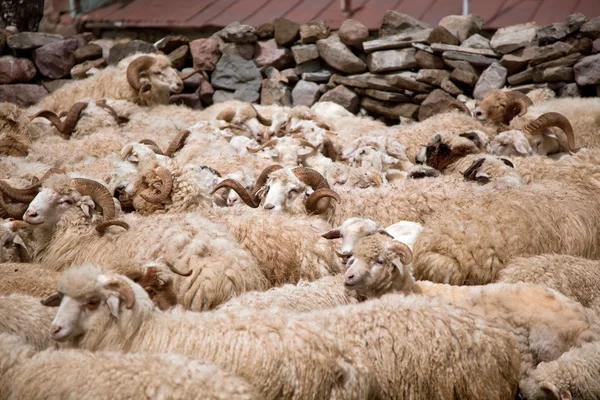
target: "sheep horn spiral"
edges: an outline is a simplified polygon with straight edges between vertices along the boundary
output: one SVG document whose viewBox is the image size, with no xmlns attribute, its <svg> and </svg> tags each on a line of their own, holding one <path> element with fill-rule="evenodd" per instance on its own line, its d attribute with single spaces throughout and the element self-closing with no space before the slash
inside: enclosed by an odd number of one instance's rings
<svg viewBox="0 0 600 400">
<path fill-rule="evenodd" d="M 485 160 L 484 158 L 480 158 L 473 162 L 465 172 L 463 172 L 463 176 L 465 180 L 475 180 L 475 178 L 474 174 L 483 164 Z"/>
<path fill-rule="evenodd" d="M 96 101 L 96 105 L 102 108 L 108 112 L 115 120 L 119 125 L 122 124 L 129 122 L 129 118 L 120 116 L 117 113 L 112 107 L 107 104 L 105 99 L 101 99 L 101 100 Z"/>
<path fill-rule="evenodd" d="M 260 146 L 258 148 L 254 148 L 246 147 L 247 151 L 251 153 L 257 153 L 266 148 L 277 144 L 278 140 L 277 138 L 273 138 Z"/>
<path fill-rule="evenodd" d="M 259 190 L 264 186 L 270 174 L 275 171 L 282 169 L 283 167 L 279 165 L 273 165 L 266 167 L 261 173 L 257 179 L 251 193 L 249 194 L 255 199 L 257 199 L 256 195 Z"/>
<path fill-rule="evenodd" d="M 245 204 L 252 208 L 257 208 L 260 204 L 260 200 L 248 192 L 243 185 L 235 180 L 231 179 L 225 179 L 215 186 L 211 192 L 211 195 L 221 188 L 227 187 L 236 192 Z"/>
<path fill-rule="evenodd" d="M 135 59 L 128 65 L 126 73 L 127 80 L 130 86 L 138 93 L 142 88 L 140 80 L 140 73 L 148 68 L 154 64 L 155 60 L 153 56 L 143 55 L 145 56 L 140 56 Z"/>
<path fill-rule="evenodd" d="M 332 190 L 328 188 L 323 188 L 315 190 L 306 200 L 306 204 L 305 207 L 308 214 L 312 214 L 317 215 L 322 213 L 326 211 L 329 207 L 329 203 L 324 207 L 318 207 L 318 202 L 323 198 L 331 198 L 335 200 L 339 203 L 341 200 L 338 194 Z"/>
<path fill-rule="evenodd" d="M 250 104 L 250 107 L 255 111 L 257 120 L 263 125 L 266 126 L 270 127 L 272 124 L 272 120 L 262 116 L 257 110 L 254 106 L 255 105 Z"/>
<path fill-rule="evenodd" d="M 49 120 L 61 134 L 69 136 L 72 132 L 79 118 L 82 111 L 88 106 L 88 102 L 76 102 L 70 109 L 67 113 L 65 120 L 61 121 L 59 117 L 53 112 L 48 110 L 44 110 L 40 111 L 32 116 L 31 118 L 43 117 Z"/>
<path fill-rule="evenodd" d="M 504 119 L 505 123 L 509 124 L 514 117 L 525 114 L 527 111 L 529 106 L 534 105 L 529 97 L 522 93 L 517 91 L 513 92 L 507 92 L 506 95 L 508 100 L 504 114 Z"/>
<path fill-rule="evenodd" d="M 467 115 L 471 115 L 471 113 L 468 108 L 465 104 L 459 101 L 455 100 L 456 101 L 453 101 L 448 104 L 446 109 L 449 110 L 456 109 L 467 114 Z"/>
<path fill-rule="evenodd" d="M 192 274 L 192 270 L 191 269 L 188 271 L 184 273 L 179 270 L 171 263 L 167 261 L 164 261 L 164 262 L 169 269 L 174 273 L 181 276 L 187 277 L 191 275 Z"/>
<path fill-rule="evenodd" d="M 151 194 L 143 192 L 139 194 L 143 199 L 151 203 L 161 203 L 165 201 L 171 193 L 173 186 L 173 179 L 170 171 L 165 168 L 161 166 L 157 168 L 156 173 L 160 180 L 162 185 L 162 189 L 158 195 Z"/>
<path fill-rule="evenodd" d="M 236 114 L 236 110 L 232 108 L 227 108 L 218 113 L 215 119 L 217 120 L 221 120 L 229 123 L 233 120 Z"/>
<path fill-rule="evenodd" d="M 413 254 L 410 248 L 406 244 L 396 241 L 391 242 L 393 243 L 388 244 L 388 249 L 392 251 L 398 255 L 402 263 L 402 264 L 406 265 L 411 263 L 413 259 Z"/>
<path fill-rule="evenodd" d="M 130 226 L 124 221 L 113 219 L 115 220 L 110 220 L 102 222 L 95 227 L 95 230 L 102 236 L 104 235 L 107 229 L 111 226 L 119 226 L 125 229 L 126 230 L 128 230 Z"/>
<path fill-rule="evenodd" d="M 576 152 L 580 149 L 575 148 L 575 141 L 573 129 L 568 119 L 561 114 L 554 112 L 550 112 L 542 115 L 535 120 L 526 125 L 522 132 L 528 135 L 534 135 L 544 129 L 552 127 L 558 127 L 564 131 L 568 141 L 568 147 L 571 152 Z"/>
<path fill-rule="evenodd" d="M 28 207 L 28 203 L 5 203 L 2 196 L 0 196 L 0 218 L 10 218 L 21 219 Z"/>
<path fill-rule="evenodd" d="M 188 130 L 184 130 L 184 131 L 179 132 L 171 142 L 168 147 L 164 154 L 165 155 L 169 157 L 172 157 L 174 153 L 175 153 L 180 150 L 183 146 L 187 137 L 192 133 Z"/>
<path fill-rule="evenodd" d="M 109 290 L 113 290 L 117 292 L 123 296 L 125 300 L 125 304 L 127 309 L 131 309 L 135 303 L 135 295 L 133 290 L 129 284 L 125 281 L 123 279 L 112 276 L 110 276 L 108 281 L 103 284 L 103 288 Z"/>
<path fill-rule="evenodd" d="M 144 139 L 139 142 L 139 143 L 147 146 L 156 154 L 160 155 L 164 155 L 164 154 L 160 148 L 157 144 L 157 143 L 150 139 Z"/>
<path fill-rule="evenodd" d="M 103 217 L 104 222 L 114 219 L 116 211 L 112 195 L 105 186 L 100 183 L 90 179 L 82 178 L 73 178 L 71 181 L 71 186 L 81 194 L 86 195 L 91 197 L 93 202 L 102 209 Z"/>
</svg>

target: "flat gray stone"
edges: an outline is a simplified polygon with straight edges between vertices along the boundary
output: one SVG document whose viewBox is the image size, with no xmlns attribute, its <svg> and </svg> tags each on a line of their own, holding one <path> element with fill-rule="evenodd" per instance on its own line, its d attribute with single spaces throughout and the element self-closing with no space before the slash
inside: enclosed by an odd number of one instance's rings
<svg viewBox="0 0 600 400">
<path fill-rule="evenodd" d="M 473 88 L 478 80 L 478 76 L 471 72 L 467 70 L 459 69 L 454 69 L 449 77 L 452 81 L 469 88 Z"/>
<path fill-rule="evenodd" d="M 442 81 L 450 76 L 450 72 L 445 70 L 439 69 L 421 69 L 418 73 L 416 79 L 417 81 L 425 83 L 431 85 L 435 86 L 440 87 L 442 83 Z"/>
<path fill-rule="evenodd" d="M 356 114 L 359 108 L 359 98 L 356 93 L 346 87 L 342 85 L 340 85 L 328 91 L 320 98 L 319 102 L 323 102 L 328 101 L 333 102 L 343 107 L 350 112 Z"/>
<path fill-rule="evenodd" d="M 569 35 L 569 28 L 567 24 L 563 22 L 554 23 L 544 27 L 538 30 L 537 35 L 538 42 L 541 46 L 553 43 L 557 41 L 562 40 Z"/>
<path fill-rule="evenodd" d="M 380 37 L 392 36 L 393 34 L 403 33 L 408 30 L 417 30 L 431 27 L 427 24 L 422 22 L 408 15 L 393 10 L 389 10 L 385 12 L 380 29 L 379 34 Z"/>
<path fill-rule="evenodd" d="M 368 53 L 376 51 L 407 48 L 410 47 L 414 44 L 421 43 L 427 43 L 427 41 L 432 29 L 419 29 L 421 30 L 412 31 L 408 33 L 402 33 L 364 42 L 363 45 L 364 50 Z"/>
<path fill-rule="evenodd" d="M 449 45 L 443 44 L 435 43 L 431 45 L 432 50 L 436 53 L 442 53 L 448 51 L 453 51 L 461 53 L 473 54 L 496 58 L 500 58 L 501 55 L 492 50 L 471 48 L 469 47 L 465 47 Z"/>
<path fill-rule="evenodd" d="M 440 87 L 445 91 L 450 94 L 454 96 L 459 96 L 457 95 L 463 94 L 463 90 L 461 89 L 457 86 L 447 77 L 441 83 Z"/>
<path fill-rule="evenodd" d="M 240 89 L 247 89 L 250 91 L 258 93 L 261 87 L 262 77 L 260 72 L 253 61 L 246 60 L 237 55 L 228 54 L 224 54 L 220 59 L 211 77 L 211 83 L 215 88 L 233 91 Z"/>
<path fill-rule="evenodd" d="M 417 117 L 419 110 L 419 106 L 412 103 L 398 103 L 386 102 L 366 96 L 361 98 L 360 104 L 365 110 L 378 115 L 382 115 L 388 118 L 396 120 L 402 117 L 414 119 Z"/>
<path fill-rule="evenodd" d="M 255 43 L 257 40 L 256 29 L 249 25 L 242 24 L 238 22 L 233 22 L 228 25 L 220 31 L 215 34 L 220 37 L 224 40 L 228 42 L 237 43 Z"/>
<path fill-rule="evenodd" d="M 276 79 L 265 79 L 262 84 L 261 95 L 261 104 L 266 105 L 292 106 L 291 93 L 289 87 L 283 83 Z"/>
<path fill-rule="evenodd" d="M 589 56 L 583 58 L 574 65 L 574 69 L 575 79 L 578 85 L 582 86 L 591 85 L 596 85 L 600 84 L 600 54 L 597 54 Z"/>
<path fill-rule="evenodd" d="M 245 102 L 254 103 L 258 102 L 259 98 L 259 94 L 258 91 L 249 90 L 244 88 L 232 92 L 224 90 L 216 90 L 213 95 L 213 103 L 218 103 L 227 101 L 232 100 L 237 100 Z"/>
<path fill-rule="evenodd" d="M 319 55 L 317 47 L 315 44 L 306 44 L 304 45 L 291 46 L 291 49 L 294 59 L 297 64 L 301 64 L 313 60 L 318 59 Z"/>
<path fill-rule="evenodd" d="M 300 80 L 296 85 L 292 91 L 292 101 L 294 106 L 298 106 L 302 105 L 310 107 L 319 99 L 320 95 L 319 89 L 319 85 L 313 82 L 303 81 L 305 80 Z"/>
<path fill-rule="evenodd" d="M 129 42 L 123 43 L 118 43 L 111 47 L 109 53 L 107 60 L 109 65 L 116 65 L 120 61 L 127 57 L 136 53 L 154 53 L 155 49 L 153 45 L 144 41 L 138 40 L 134 40 Z"/>
<path fill-rule="evenodd" d="M 57 34 L 53 34 L 37 32 L 22 32 L 9 36 L 7 39 L 7 44 L 11 49 L 18 50 L 32 50 L 43 46 L 52 43 L 63 40 L 63 36 Z"/>
<path fill-rule="evenodd" d="M 460 15 L 453 15 L 447 16 L 441 19 L 439 25 L 445 28 L 452 33 L 462 42 L 471 36 L 478 33 L 482 30 L 484 23 L 483 19 L 479 16 L 474 14 L 470 14 L 466 16 Z"/>
<path fill-rule="evenodd" d="M 537 31 L 537 26 L 534 21 L 529 23 L 521 24 L 498 29 L 490 41 L 491 48 L 496 51 L 503 54 L 509 53 L 528 45 L 535 39 Z"/>
<path fill-rule="evenodd" d="M 491 50 L 490 44 L 490 40 L 478 34 L 474 34 L 460 44 L 460 47 L 463 47 L 484 50 Z"/>
<path fill-rule="evenodd" d="M 367 65 L 359 58 L 352 53 L 345 44 L 342 43 L 337 35 L 332 35 L 326 39 L 320 40 L 317 41 L 317 46 L 320 57 L 330 66 L 335 69 L 348 74 L 360 73 L 365 71 L 367 69 Z"/>
<path fill-rule="evenodd" d="M 322 69 L 322 64 L 319 58 L 315 60 L 310 61 L 300 64 L 296 65 L 295 70 L 296 74 L 300 76 L 304 73 L 311 72 L 316 72 Z"/>
<path fill-rule="evenodd" d="M 436 114 L 446 111 L 447 105 L 454 101 L 454 98 L 444 91 L 440 89 L 436 89 L 430 93 L 427 97 L 421 104 L 418 116 L 418 120 L 422 121 Z"/>
<path fill-rule="evenodd" d="M 507 76 L 507 70 L 502 66 L 498 63 L 494 63 L 483 72 L 480 77 L 477 83 L 473 92 L 473 97 L 479 100 L 483 99 L 489 90 L 494 89 L 500 89 L 505 85 Z"/>
<path fill-rule="evenodd" d="M 523 71 L 515 74 L 508 77 L 507 80 L 509 84 L 513 86 L 515 85 L 519 85 L 527 83 L 532 81 L 533 79 L 533 75 L 534 69 L 530 68 Z"/>
<path fill-rule="evenodd" d="M 234 54 L 238 55 L 247 60 L 250 60 L 254 58 L 254 54 L 257 46 L 252 43 L 240 43 L 224 42 L 219 46 L 221 54 Z"/>
<path fill-rule="evenodd" d="M 371 89 L 355 89 L 356 93 L 362 96 L 368 96 L 378 100 L 393 102 L 399 102 L 406 103 L 412 101 L 411 97 L 401 93 L 390 92 Z"/>
<path fill-rule="evenodd" d="M 429 93 L 435 89 L 433 86 L 417 81 L 408 77 L 396 75 L 394 76 L 387 76 L 385 80 L 395 87 L 417 93 Z"/>
<path fill-rule="evenodd" d="M 399 50 L 388 50 L 371 53 L 367 56 L 367 64 L 371 72 L 384 72 L 416 68 L 418 65 L 415 56 L 416 51 L 413 47 Z"/>
<path fill-rule="evenodd" d="M 583 24 L 580 29 L 580 32 L 584 35 L 594 40 L 600 38 L 600 16 L 592 19 Z"/>
<path fill-rule="evenodd" d="M 575 83 L 568 83 L 570 84 L 566 84 L 563 88 L 559 89 L 558 94 L 560 98 L 574 97 L 575 98 L 581 97 L 581 88 Z"/>
<path fill-rule="evenodd" d="M 323 83 L 324 82 L 328 82 L 333 74 L 330 70 L 320 70 L 322 71 L 312 72 L 307 72 L 302 74 L 302 79 L 306 81 Z"/>
<path fill-rule="evenodd" d="M 572 52 L 573 48 L 572 46 L 566 43 L 562 42 L 557 42 L 553 44 L 537 48 L 537 53 L 530 62 L 530 66 L 535 66 L 543 63 L 563 57 Z"/>
<path fill-rule="evenodd" d="M 535 82 L 554 82 L 569 81 L 573 81 L 574 77 L 573 67 L 551 67 L 553 68 L 539 69 L 534 67 L 533 80 Z"/>
<path fill-rule="evenodd" d="M 480 55 L 461 52 L 451 51 L 447 51 L 441 54 L 445 62 L 446 60 L 455 61 L 465 61 L 476 67 L 487 67 L 498 61 L 496 59 Z"/>
</svg>

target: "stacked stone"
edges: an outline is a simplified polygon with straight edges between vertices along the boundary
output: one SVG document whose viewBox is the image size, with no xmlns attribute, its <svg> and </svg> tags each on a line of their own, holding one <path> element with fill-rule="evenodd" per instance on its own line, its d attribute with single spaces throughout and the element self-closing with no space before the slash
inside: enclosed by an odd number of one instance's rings
<svg viewBox="0 0 600 400">
<path fill-rule="evenodd" d="M 376 36 L 357 20 L 346 20 L 337 32 L 332 32 L 323 20 L 300 24 L 281 18 L 255 27 L 234 22 L 210 37 L 191 41 L 185 36 L 167 36 L 153 45 L 139 40 L 116 42 L 103 39 L 94 41 L 86 34 L 67 39 L 60 36 L 38 33 L 0 34 L 0 69 L 0 100 L 29 105 L 70 78 L 81 79 L 108 65 L 113 65 L 132 53 L 161 51 L 171 58 L 174 66 L 185 74 L 194 70 L 201 72 L 185 80 L 184 92 L 172 97 L 172 102 L 199 109 L 214 103 L 233 99 L 267 105 L 310 106 L 319 101 L 334 101 L 353 113 L 362 112 L 392 120 L 407 118 L 422 120 L 446 108 L 447 104 L 462 95 L 481 99 L 490 89 L 508 86 L 525 92 L 534 88 L 547 87 L 556 91 L 560 96 L 600 96 L 600 17 L 589 20 L 581 14 L 573 14 L 564 22 L 542 27 L 529 23 L 500 29 L 492 35 L 483 30 L 483 20 L 476 15 L 444 17 L 436 28 L 396 11 L 388 11 Z"/>
</svg>

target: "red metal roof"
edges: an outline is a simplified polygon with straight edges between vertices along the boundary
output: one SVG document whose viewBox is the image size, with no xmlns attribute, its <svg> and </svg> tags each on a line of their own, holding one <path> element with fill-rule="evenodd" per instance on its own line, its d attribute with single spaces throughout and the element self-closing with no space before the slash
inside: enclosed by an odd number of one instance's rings
<svg viewBox="0 0 600 400">
<path fill-rule="evenodd" d="M 278 17 L 283 17 L 301 23 L 307 22 L 318 18 L 326 20 L 332 29 L 338 29 L 345 18 L 340 10 L 340 0 L 119 0 L 79 17 L 88 26 L 109 24 L 124 27 L 183 28 L 223 27 L 232 22 L 237 21 L 255 26 Z M 470 12 L 482 16 L 486 22 L 486 27 L 491 29 L 532 21 L 542 26 L 555 22 L 564 21 L 569 14 L 579 12 L 590 18 L 600 15 L 600 0 L 470 0 Z M 462 13 L 462 0 L 352 0 L 353 13 L 351 17 L 362 22 L 370 29 L 374 30 L 378 29 L 385 11 L 394 10 L 408 14 L 431 25 L 436 25 L 444 16 Z"/>
</svg>

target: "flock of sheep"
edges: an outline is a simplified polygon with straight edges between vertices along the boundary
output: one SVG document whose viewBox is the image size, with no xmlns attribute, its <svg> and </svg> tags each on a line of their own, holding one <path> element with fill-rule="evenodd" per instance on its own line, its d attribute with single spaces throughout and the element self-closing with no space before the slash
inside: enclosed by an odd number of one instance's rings
<svg viewBox="0 0 600 400">
<path fill-rule="evenodd" d="M 600 137 L 600 98 L 557 99 L 544 88 L 525 94 L 494 89 L 480 102 L 457 102 L 423 122 L 390 126 L 367 117 L 355 116 L 333 102 L 307 107 L 256 106 L 234 101 L 214 105 L 202 112 L 168 104 L 170 94 L 182 91 L 184 79 L 164 54 L 136 54 L 83 80 L 67 84 L 28 110 L 0 103 L 0 377 L 0 399 L 190 399 L 600 399 L 600 260 Z"/>
</svg>

